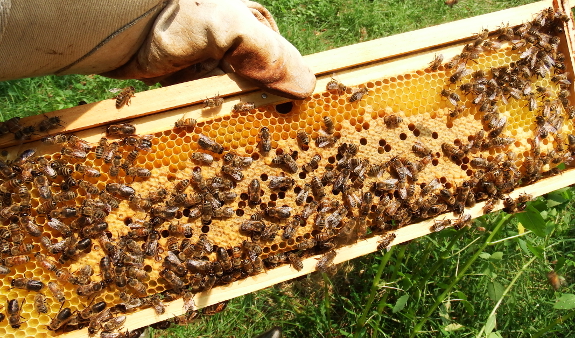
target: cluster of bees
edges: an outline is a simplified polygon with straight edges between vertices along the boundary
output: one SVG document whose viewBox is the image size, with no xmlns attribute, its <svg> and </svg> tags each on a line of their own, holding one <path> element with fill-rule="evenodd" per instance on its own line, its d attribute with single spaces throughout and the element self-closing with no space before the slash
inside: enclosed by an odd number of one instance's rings
<svg viewBox="0 0 575 338">
<path fill-rule="evenodd" d="M 0 275 L 10 275 L 15 267 L 32 261 L 55 277 L 47 284 L 32 278 L 13 278 L 10 286 L 35 293 L 34 307 L 37 314 L 48 313 L 45 291 L 63 305 L 47 327 L 53 331 L 67 331 L 87 327 L 91 336 L 99 333 L 102 338 L 136 337 L 138 332 L 121 331 L 127 312 L 152 306 L 159 315 L 165 312 L 163 302 L 183 297 L 186 314 L 170 321 L 183 324 L 197 317 L 192 295 L 256 274 L 285 262 L 297 270 L 303 269 L 302 259 L 321 253 L 316 269 L 328 271 L 337 255 L 335 249 L 376 233 L 386 233 L 378 247 L 387 248 L 396 237 L 390 230 L 452 210 L 458 218 L 435 221 L 431 231 L 470 226 L 472 217 L 464 211 L 478 201 L 487 200 L 483 212 L 490 213 L 501 200 L 507 213 L 522 211 L 532 196 L 524 194 L 515 199 L 507 196 L 518 186 L 531 183 L 544 176 L 559 173 L 559 163 L 571 164 L 575 151 L 575 135 L 561 133 L 564 118 L 575 118 L 575 109 L 568 102 L 570 82 L 564 63 L 565 56 L 558 51 L 565 14 L 547 8 L 530 21 L 514 28 L 504 26 L 493 32 L 483 31 L 455 57 L 444 65 L 442 55 L 437 55 L 428 68 L 432 71 L 446 70 L 448 82 L 440 94 L 452 106 L 447 121 L 454 121 L 471 110 L 481 113 L 483 127 L 465 142 L 440 145 L 444 158 L 460 165 L 466 158 L 474 172 L 468 180 L 452 185 L 437 178 L 421 183 L 420 174 L 441 154 L 419 140 L 412 145 L 413 156 L 399 155 L 385 161 L 359 156 L 360 145 L 342 141 L 333 120 L 326 116 L 315 140 L 302 129 L 296 133 L 300 150 L 307 151 L 315 147 L 318 152 L 305 163 L 298 162 L 298 151 L 269 153 L 273 150 L 270 130 L 265 126 L 259 130 L 257 151 L 265 157 L 270 156 L 269 165 L 282 171 L 281 175 L 250 179 L 244 192 L 237 189 L 256 159 L 229 151 L 223 145 L 203 134 L 197 135 L 198 150 L 189 156 L 195 166 L 188 178 L 175 181 L 172 188 L 162 188 L 147 192 L 137 190 L 129 184 L 111 182 L 121 174 L 144 182 L 152 176 L 152 171 L 136 165 L 137 159 L 152 150 L 154 136 L 137 136 L 134 125 L 123 123 L 107 126 L 107 135 L 94 146 L 73 135 L 59 134 L 42 138 L 43 143 L 61 146 L 59 160 L 38 156 L 33 148 L 25 151 L 11 161 L 0 161 L 0 220 L 6 226 L 0 227 Z M 194 226 L 206 225 L 217 219 L 228 219 L 237 214 L 232 205 L 238 196 L 254 209 L 262 204 L 263 185 L 277 194 L 294 191 L 296 208 L 271 204 L 237 222 L 237 230 L 247 238 L 239 245 L 229 248 L 216 246 L 205 233 L 192 240 Z M 511 100 L 522 101 L 534 114 L 536 127 L 530 152 L 521 165 L 517 165 L 517 155 L 509 149 L 488 160 L 480 152 L 505 149 L 516 140 L 506 133 L 507 119 L 501 109 Z M 472 72 L 468 67 L 485 52 L 497 51 L 507 45 L 521 53 L 519 59 L 506 66 Z M 108 290 L 120 290 L 120 304 L 92 303 L 75 312 L 66 306 L 63 285 L 73 285 L 77 296 L 89 300 Z M 146 216 L 124 220 L 130 230 L 124 235 L 113 236 L 105 219 L 123 202 Z M 37 131 L 48 131 L 61 125 L 60 117 L 51 117 L 29 130 L 20 125 L 17 118 L 0 124 L 0 133 L 13 133 L 18 140 Z M 263 247 L 278 238 L 288 241 L 294 239 L 297 229 L 313 223 L 314 235 L 296 243 L 289 251 L 263 255 Z M 144 268 L 146 260 L 161 260 L 160 280 L 169 290 L 149 297 L 146 283 L 151 273 Z M 7 319 L 12 328 L 20 328 L 27 320 L 22 314 L 22 301 L 10 298 L 0 321 Z M 87 264 L 72 273 L 67 267 L 97 246 L 103 251 L 98 274 Z M 107 165 L 110 181 L 102 187 L 90 182 L 102 175 L 101 169 L 84 164 L 90 153 Z M 382 121 L 389 130 L 397 128 L 405 122 L 399 115 L 387 114 Z M 129 102 L 135 91 L 129 87 L 116 96 L 116 106 L 120 108 Z M 325 89 L 343 96 L 348 88 L 333 77 Z M 182 118 L 174 124 L 176 129 L 194 130 L 197 123 L 193 118 Z M 355 88 L 348 97 L 349 102 L 359 101 L 370 92 L 365 88 Z M 220 107 L 224 100 L 218 95 L 203 102 L 206 108 Z M 558 89 L 533 86 L 538 79 L 549 77 Z M 246 112 L 255 108 L 253 103 L 241 102 L 233 107 L 234 112 Z M 216 174 L 208 176 L 202 168 L 215 162 L 222 158 Z M 548 136 L 553 138 L 555 146 L 542 152 L 540 145 Z M 335 160 L 325 164 L 321 154 L 334 150 Z M 292 175 L 304 172 L 307 180 L 298 186 Z M 40 205 L 33 209 L 31 189 L 36 189 Z M 46 220 L 45 224 L 36 224 L 32 209 Z M 169 234 L 166 244 L 160 245 L 162 228 Z M 177 221 L 183 216 L 188 217 L 188 224 Z M 220 311 L 226 305 L 218 305 L 213 311 Z M 78 196 L 86 197 L 76 206 Z M 325 167 L 321 175 L 314 172 Z"/>
</svg>

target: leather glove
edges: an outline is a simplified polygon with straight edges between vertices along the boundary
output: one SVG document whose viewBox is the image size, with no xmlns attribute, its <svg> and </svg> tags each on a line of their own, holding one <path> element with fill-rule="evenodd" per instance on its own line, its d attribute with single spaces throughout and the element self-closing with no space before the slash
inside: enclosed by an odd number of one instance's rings
<svg viewBox="0 0 575 338">
<path fill-rule="evenodd" d="M 234 72 L 268 91 L 288 98 L 301 99 L 310 95 L 315 87 L 315 76 L 305 64 L 299 52 L 277 32 L 277 27 L 271 15 L 263 6 L 251 1 L 229 0 L 141 0 L 135 1 L 111 0 L 104 2 L 93 0 L 22 0 L 16 1 L 0 0 L 0 73 L 0 80 L 55 74 L 96 74 L 119 79 L 139 79 L 150 85 L 157 82 L 168 85 L 227 72 Z"/>
</svg>

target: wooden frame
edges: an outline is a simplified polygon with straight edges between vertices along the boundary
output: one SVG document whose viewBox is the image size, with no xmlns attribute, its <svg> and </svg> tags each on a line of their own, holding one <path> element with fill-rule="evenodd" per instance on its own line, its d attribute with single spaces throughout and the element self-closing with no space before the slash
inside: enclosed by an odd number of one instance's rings
<svg viewBox="0 0 575 338">
<path fill-rule="evenodd" d="M 336 72 L 343 82 L 353 84 L 363 83 L 371 79 L 420 69 L 428 62 L 438 48 L 447 56 L 455 55 L 463 42 L 469 40 L 480 27 L 492 30 L 503 22 L 513 26 L 531 18 L 532 14 L 552 6 L 568 12 L 571 8 L 568 3 L 546 0 L 540 2 L 367 42 L 306 56 L 306 61 L 318 77 L 316 92 L 322 92 L 332 73 Z M 152 133 L 164 130 L 160 126 L 170 126 L 183 116 L 196 118 L 200 121 L 229 113 L 232 106 L 241 100 L 253 101 L 257 106 L 284 103 L 284 98 L 262 92 L 247 82 L 231 74 L 209 78 L 139 93 L 133 98 L 130 106 L 117 110 L 112 99 L 44 114 L 48 116 L 62 116 L 65 127 L 54 132 L 71 132 L 91 142 L 96 142 L 103 134 L 103 125 L 119 120 L 132 120 L 142 134 Z M 201 308 L 264 288 L 314 271 L 318 256 L 304 259 L 304 268 L 298 272 L 288 265 L 281 266 L 268 273 L 258 275 L 196 295 L 195 300 L 197 307 Z M 125 328 L 131 330 L 173 317 L 183 313 L 183 301 L 179 299 L 167 304 L 166 314 L 158 316 L 151 308 L 138 311 L 129 315 Z M 534 184 L 515 190 L 510 196 L 516 197 L 523 192 L 538 196 L 575 183 L 575 169 L 566 172 L 562 175 L 541 180 Z M 340 263 L 375 251 L 381 236 L 376 236 L 336 250 L 338 254 L 334 263 Z M 396 230 L 395 245 L 429 234 L 434 218 Z M 212 95 L 215 86 L 226 102 L 216 111 L 205 111 L 201 101 Z M 566 41 L 569 52 L 569 64 L 573 65 L 573 22 L 569 22 Z M 0 139 L 0 147 L 6 148 L 15 154 L 22 147 L 6 136 Z M 467 210 L 474 218 L 482 215 L 483 203 L 478 203 L 475 207 Z M 61 337 L 83 337 L 87 335 L 87 329 L 62 334 Z M 36 123 L 45 117 L 39 116 L 23 119 L 23 123 Z M 33 147 L 40 144 L 36 136 L 26 147 Z M 406 47 L 405 41 L 410 41 Z"/>
</svg>

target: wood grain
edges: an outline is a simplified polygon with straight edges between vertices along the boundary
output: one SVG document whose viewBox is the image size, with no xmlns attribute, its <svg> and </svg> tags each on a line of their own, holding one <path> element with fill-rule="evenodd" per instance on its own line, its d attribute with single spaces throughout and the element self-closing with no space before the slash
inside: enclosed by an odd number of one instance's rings
<svg viewBox="0 0 575 338">
<path fill-rule="evenodd" d="M 261 274 L 224 286 L 214 288 L 208 292 L 200 293 L 195 296 L 195 302 L 198 309 L 272 286 L 281 282 L 287 281 L 315 271 L 317 260 L 320 256 L 312 256 L 303 261 L 304 266 L 301 271 L 297 271 L 287 264 Z M 124 328 L 132 330 L 174 317 L 184 313 L 182 298 L 166 304 L 166 313 L 158 316 L 152 308 L 141 310 L 129 315 Z M 575 169 L 571 169 L 560 175 L 541 180 L 531 185 L 517 189 L 509 195 L 514 198 L 523 193 L 531 194 L 536 197 L 570 185 L 575 184 Z M 349 260 L 375 252 L 379 242 L 383 236 L 376 236 L 338 249 L 334 264 L 338 264 Z M 404 227 L 394 231 L 397 237 L 391 244 L 396 245 L 430 234 L 430 228 L 436 219 L 438 220 L 446 218 L 446 214 Z M 472 208 L 468 208 L 465 212 L 471 214 L 472 219 L 483 215 L 482 209 L 486 202 L 481 202 Z M 77 338 L 87 336 L 87 328 L 61 335 L 62 338 Z M 500 210 L 502 206 L 501 202 L 494 210 Z"/>
<path fill-rule="evenodd" d="M 504 22 L 512 26 L 520 24 L 542 9 L 552 6 L 552 0 L 546 0 L 540 2 L 435 26 L 327 51 L 303 57 L 316 75 L 328 75 L 375 62 L 390 61 L 396 58 L 409 56 L 416 53 L 459 43 L 470 38 L 478 31 L 478 27 L 493 29 Z M 132 99 L 131 104 L 120 109 L 115 109 L 115 100 L 111 99 L 43 114 L 48 117 L 61 115 L 63 127 L 51 131 L 52 133 L 75 132 L 108 124 L 114 121 L 129 120 L 156 113 L 199 104 L 206 98 L 215 95 L 214 87 L 228 104 L 221 108 L 229 110 L 238 99 L 229 98 L 242 92 L 242 99 L 248 102 L 247 94 L 259 90 L 249 82 L 233 74 L 226 74 L 138 93 Z M 0 137 L 0 149 L 19 144 L 11 134 Z M 36 124 L 45 118 L 42 114 L 22 119 L 22 124 Z M 322 92 L 325 87 L 319 82 L 314 92 Z M 34 135 L 29 142 L 39 139 L 46 135 Z M 278 103 L 287 99 L 279 99 Z"/>
</svg>

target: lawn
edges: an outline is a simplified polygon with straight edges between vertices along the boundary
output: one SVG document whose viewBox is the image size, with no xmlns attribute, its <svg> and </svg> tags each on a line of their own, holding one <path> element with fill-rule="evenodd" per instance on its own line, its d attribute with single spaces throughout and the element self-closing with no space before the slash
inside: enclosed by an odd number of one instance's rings
<svg viewBox="0 0 575 338">
<path fill-rule="evenodd" d="M 212 316 L 202 316 L 193 324 L 152 332 L 157 337 L 252 337 L 274 326 L 281 326 L 285 337 L 407 337 L 415 334 L 415 327 L 421 328 L 416 337 L 536 337 L 546 332 L 547 337 L 575 337 L 574 311 L 566 309 L 573 305 L 575 252 L 572 219 L 575 206 L 573 188 L 565 188 L 531 202 L 530 215 L 541 224 L 541 231 L 536 234 L 523 228 L 520 216 L 495 213 L 476 220 L 472 228 L 458 232 L 450 229 L 395 247 L 388 252 L 377 253 L 341 264 L 334 273 L 326 274 L 316 273 L 232 300 L 225 311 Z M 304 54 L 308 54 L 525 4 L 534 1 L 478 1 L 464 0 L 450 8 L 441 1 L 365 1 L 335 1 L 267 0 L 263 2 L 276 18 L 282 34 Z M 5 120 L 13 116 L 27 116 L 113 97 L 110 89 L 134 84 L 139 92 L 150 88 L 137 81 L 116 81 L 97 76 L 72 75 L 60 77 L 51 76 L 0 83 L 0 118 Z M 552 270 L 566 280 L 556 291 L 547 279 Z"/>
</svg>

